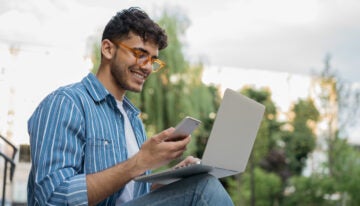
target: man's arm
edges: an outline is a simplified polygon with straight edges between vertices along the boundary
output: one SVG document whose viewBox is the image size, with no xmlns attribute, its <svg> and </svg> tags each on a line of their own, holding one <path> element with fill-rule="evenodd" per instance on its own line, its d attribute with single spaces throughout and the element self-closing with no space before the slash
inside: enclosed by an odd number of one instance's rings
<svg viewBox="0 0 360 206">
<path fill-rule="evenodd" d="M 37 200 L 41 205 L 50 204 L 58 205 L 65 202 L 70 205 L 78 205 L 95 204 L 103 200 L 121 188 L 132 179 L 150 169 L 159 167 L 180 156 L 181 156 L 190 140 L 190 137 L 178 142 L 168 142 L 162 141 L 173 132 L 174 128 L 171 128 L 162 132 L 145 142 L 139 152 L 130 159 L 124 162 L 97 173 L 85 175 L 83 166 L 84 160 L 84 146 L 85 142 L 84 125 L 81 112 L 68 97 L 61 95 L 56 95 L 45 100 L 29 121 L 29 132 L 31 139 L 31 147 L 33 166 L 33 176 L 35 177 L 33 190 Z"/>
<path fill-rule="evenodd" d="M 81 173 L 83 170 L 83 151 L 85 140 L 81 137 L 84 133 L 84 129 L 82 123 L 82 116 L 78 109 L 68 97 L 61 95 L 51 94 L 46 98 L 36 110 L 29 120 L 28 125 L 28 129 L 30 137 L 30 142 L 32 161 L 32 167 L 30 179 L 31 185 L 29 187 L 30 193 L 34 195 L 34 201 L 42 205 L 52 204 L 57 205 L 66 203 L 70 205 L 87 205 L 87 195 L 85 174 Z"/>
<path fill-rule="evenodd" d="M 163 141 L 174 131 L 174 128 L 170 128 L 154 136 L 145 142 L 138 153 L 128 160 L 113 167 L 105 170 L 98 173 L 90 174 L 86 176 L 87 181 L 89 205 L 92 205 L 97 203 L 109 196 L 120 189 L 128 182 L 134 178 L 142 174 L 147 170 L 157 168 L 167 163 L 176 158 L 180 157 L 186 149 L 186 145 L 190 142 L 190 136 L 181 141 L 175 142 L 167 142 Z"/>
</svg>

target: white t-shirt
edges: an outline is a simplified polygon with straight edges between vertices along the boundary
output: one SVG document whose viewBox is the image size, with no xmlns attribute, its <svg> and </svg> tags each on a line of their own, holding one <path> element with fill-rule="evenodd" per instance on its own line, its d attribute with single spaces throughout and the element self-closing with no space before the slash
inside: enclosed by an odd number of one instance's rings
<svg viewBox="0 0 360 206">
<path fill-rule="evenodd" d="M 131 157 L 139 151 L 139 149 L 135 135 L 132 127 L 128 117 L 123 107 L 123 102 L 121 101 L 117 101 L 117 106 L 122 114 L 123 114 L 124 120 L 125 137 L 126 141 L 126 145 L 129 159 Z M 122 194 L 118 197 L 116 201 L 116 205 L 118 206 L 133 199 L 134 186 L 134 182 L 133 180 L 126 184 L 126 185 Z"/>
</svg>

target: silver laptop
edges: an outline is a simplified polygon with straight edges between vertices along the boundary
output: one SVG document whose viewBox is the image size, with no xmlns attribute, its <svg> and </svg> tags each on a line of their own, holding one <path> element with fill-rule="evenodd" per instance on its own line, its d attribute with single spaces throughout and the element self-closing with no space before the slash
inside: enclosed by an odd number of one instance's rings
<svg viewBox="0 0 360 206">
<path fill-rule="evenodd" d="M 143 181 L 163 184 L 167 184 L 181 179 L 190 176 L 201 173 L 209 173 L 215 177 L 220 178 L 229 176 L 244 172 L 262 119 L 265 109 L 263 105 L 241 94 L 230 89 L 226 89 L 210 134 L 202 159 L 200 163 L 174 169 L 170 169 L 147 175 L 143 175 L 135 178 L 135 181 Z"/>
</svg>

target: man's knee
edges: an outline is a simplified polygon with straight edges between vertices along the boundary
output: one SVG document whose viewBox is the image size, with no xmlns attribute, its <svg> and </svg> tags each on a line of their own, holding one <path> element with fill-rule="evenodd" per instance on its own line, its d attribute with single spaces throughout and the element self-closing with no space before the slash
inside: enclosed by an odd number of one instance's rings
<svg viewBox="0 0 360 206">
<path fill-rule="evenodd" d="M 206 173 L 207 174 L 202 174 L 196 175 L 191 178 L 194 178 L 196 183 L 197 184 L 202 184 L 206 186 L 217 186 L 221 185 L 220 181 L 215 177 L 211 175 Z"/>
<path fill-rule="evenodd" d="M 170 205 L 168 201 L 175 202 L 179 205 L 187 205 L 191 203 L 195 205 L 217 205 L 225 206 L 229 205 L 232 206 L 233 204 L 229 195 L 218 179 L 211 175 L 207 174 L 201 174 L 192 176 L 162 187 L 154 191 L 147 196 L 142 199 L 151 199 L 154 201 L 166 203 L 168 205 Z"/>
<path fill-rule="evenodd" d="M 196 177 L 198 180 L 197 184 L 199 185 L 197 186 L 202 186 L 204 190 L 208 191 L 208 192 L 212 191 L 217 192 L 218 190 L 222 191 L 226 191 L 225 190 L 222 185 L 220 181 L 215 177 L 209 174 L 201 174 Z"/>
<path fill-rule="evenodd" d="M 199 196 L 195 198 L 198 199 L 202 199 L 198 201 L 202 201 L 207 203 L 204 205 L 222 205 L 226 206 L 229 205 L 233 205 L 232 201 L 229 195 L 219 180 L 219 179 L 211 175 L 207 174 L 202 174 L 189 178 L 194 179 L 189 181 L 192 182 L 197 186 L 193 185 L 196 187 L 194 195 Z"/>
</svg>

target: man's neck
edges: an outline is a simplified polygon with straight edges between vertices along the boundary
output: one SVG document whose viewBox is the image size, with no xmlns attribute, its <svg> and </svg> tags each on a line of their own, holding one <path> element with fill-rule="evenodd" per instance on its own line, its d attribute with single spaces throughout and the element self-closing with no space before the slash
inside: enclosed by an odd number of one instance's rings
<svg viewBox="0 0 360 206">
<path fill-rule="evenodd" d="M 116 100 L 121 101 L 123 101 L 126 91 L 118 88 L 115 83 L 113 79 L 109 79 L 109 76 L 110 78 L 111 74 L 106 74 L 106 72 L 107 70 L 99 68 L 98 72 L 97 72 L 96 76 L 98 79 L 109 92 L 114 96 Z"/>
</svg>

